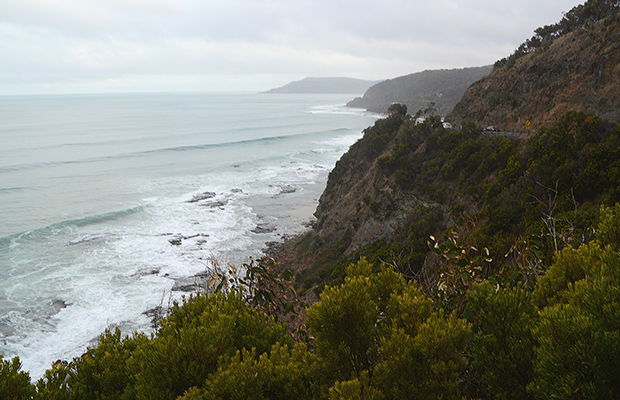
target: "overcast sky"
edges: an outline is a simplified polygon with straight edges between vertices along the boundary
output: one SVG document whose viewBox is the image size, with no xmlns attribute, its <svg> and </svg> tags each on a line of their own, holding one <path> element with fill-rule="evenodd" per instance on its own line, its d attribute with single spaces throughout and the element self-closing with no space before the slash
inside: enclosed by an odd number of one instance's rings
<svg viewBox="0 0 620 400">
<path fill-rule="evenodd" d="M 508 55 L 538 27 L 558 22 L 564 12 L 579 4 L 580 0 L 373 0 L 80 0 L 0 0 L 0 95 L 16 94 L 193 91 L 262 91 L 307 77 L 349 77 L 372 80 L 387 79 L 429 69 L 455 68 L 488 65 Z"/>
</svg>

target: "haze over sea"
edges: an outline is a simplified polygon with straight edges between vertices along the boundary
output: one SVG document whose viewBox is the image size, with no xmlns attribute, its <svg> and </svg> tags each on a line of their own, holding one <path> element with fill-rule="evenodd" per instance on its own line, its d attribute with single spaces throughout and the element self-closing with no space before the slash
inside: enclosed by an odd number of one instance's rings
<svg viewBox="0 0 620 400">
<path fill-rule="evenodd" d="M 204 272 L 209 258 L 240 264 L 261 255 L 264 244 L 301 231 L 304 223 L 310 220 L 329 173 L 338 159 L 377 116 L 343 106 L 353 95 L 313 95 L 237 93 L 195 94 L 145 94 L 0 97 L 0 353 L 7 357 L 18 355 L 35 380 L 57 359 L 69 360 L 83 353 L 107 327 L 119 326 L 126 333 L 151 330 L 151 319 L 145 312 L 181 296 L 195 275 Z"/>
</svg>

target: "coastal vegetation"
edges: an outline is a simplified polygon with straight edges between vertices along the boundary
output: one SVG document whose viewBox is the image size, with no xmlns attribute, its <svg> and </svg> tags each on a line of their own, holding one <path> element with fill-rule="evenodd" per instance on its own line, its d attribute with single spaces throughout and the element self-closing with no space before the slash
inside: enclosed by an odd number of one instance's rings
<svg viewBox="0 0 620 400">
<path fill-rule="evenodd" d="M 445 241 L 453 236 L 471 247 L 488 249 L 490 261 L 481 265 L 485 273 L 512 285 L 521 280 L 523 284 L 532 285 L 543 264 L 550 265 L 554 256 L 564 247 L 589 242 L 600 205 L 611 206 L 620 201 L 619 184 L 620 131 L 617 125 L 581 112 L 569 112 L 551 126 L 531 136 L 482 135 L 480 127 L 466 121 L 461 130 L 444 129 L 438 117 L 429 117 L 421 125 L 394 113 L 365 131 L 365 136 L 344 155 L 333 170 L 317 211 L 317 228 L 295 243 L 297 256 L 286 265 L 293 270 L 298 263 L 305 266 L 297 271 L 298 287 L 302 292 L 313 287 L 319 293 L 323 284 L 341 283 L 346 266 L 364 256 L 370 261 L 388 263 L 413 280 L 436 275 L 438 261 L 429 255 L 428 239 L 431 234 Z M 504 267 L 506 263 L 523 264 L 524 272 L 519 275 Z M 524 259 L 524 249 L 535 249 L 536 259 Z"/>
<path fill-rule="evenodd" d="M 318 302 L 307 309 L 307 334 L 302 340 L 286 332 L 283 315 L 264 305 L 250 301 L 250 287 L 283 294 L 286 278 L 270 272 L 269 268 L 258 269 L 252 280 L 225 290 L 223 284 L 214 293 L 197 293 L 175 303 L 154 334 L 122 336 L 118 328 L 106 330 L 98 344 L 70 363 L 58 361 L 33 385 L 27 372 L 20 371 L 20 359 L 0 360 L 0 396 L 4 399 L 164 399 L 175 400 L 270 398 L 334 399 L 475 398 L 544 399 L 549 398 L 619 398 L 620 384 L 616 378 L 620 365 L 620 204 L 613 207 L 601 207 L 593 240 L 576 246 L 568 245 L 559 251 L 534 285 L 503 283 L 485 275 L 478 267 L 485 260 L 460 256 L 469 253 L 457 239 L 433 247 L 446 261 L 447 271 L 459 270 L 461 284 L 468 288 L 456 294 L 454 287 L 438 284 L 429 298 L 420 282 L 407 279 L 388 265 L 371 264 L 363 258 L 347 267 L 343 283 L 325 288 Z M 449 297 L 440 294 L 463 295 L 463 308 L 451 306 Z M 214 284 L 237 280 L 234 275 L 217 279 Z M 505 266 L 519 272 L 518 265 Z"/>
</svg>

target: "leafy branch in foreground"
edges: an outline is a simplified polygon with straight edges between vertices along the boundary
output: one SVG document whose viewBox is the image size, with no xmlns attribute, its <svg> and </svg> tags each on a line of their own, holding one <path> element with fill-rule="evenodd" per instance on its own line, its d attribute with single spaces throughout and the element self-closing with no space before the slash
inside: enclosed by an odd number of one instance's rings
<svg viewBox="0 0 620 400">
<path fill-rule="evenodd" d="M 232 263 L 227 263 L 228 271 L 223 270 L 215 258 L 212 263 L 214 267 L 207 288 L 219 292 L 233 289 L 238 290 L 248 304 L 253 308 L 287 324 L 290 333 L 292 333 L 295 339 L 308 343 L 308 337 L 302 314 L 303 310 L 292 282 L 293 276 L 291 272 L 287 270 L 282 271 L 277 261 L 272 258 L 263 258 L 256 260 L 250 258 L 250 262 L 244 264 L 239 269 Z"/>
</svg>

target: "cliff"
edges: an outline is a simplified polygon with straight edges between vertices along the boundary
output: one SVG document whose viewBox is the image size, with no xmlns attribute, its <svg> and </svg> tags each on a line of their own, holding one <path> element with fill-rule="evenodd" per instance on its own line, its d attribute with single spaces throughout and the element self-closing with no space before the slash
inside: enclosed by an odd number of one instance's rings
<svg viewBox="0 0 620 400">
<path fill-rule="evenodd" d="M 445 70 L 431 70 L 410 74 L 381 82 L 369 88 L 364 95 L 349 102 L 346 106 L 366 109 L 372 112 L 385 113 L 391 104 L 396 103 L 406 104 L 412 115 L 419 110 L 426 109 L 429 102 L 433 102 L 439 114 L 444 115 L 451 111 L 471 84 L 491 72 L 492 66 Z"/>
<path fill-rule="evenodd" d="M 511 63 L 498 67 L 490 74 L 469 87 L 463 97 L 446 119 L 457 126 L 465 119 L 469 119 L 483 126 L 498 125 L 502 131 L 527 132 L 526 122 L 530 120 L 530 131 L 535 132 L 542 126 L 551 124 L 561 115 L 569 110 L 594 113 L 603 118 L 616 122 L 620 122 L 620 14 L 592 24 L 588 24 L 556 39 L 547 46 L 542 46 Z"/>
</svg>

